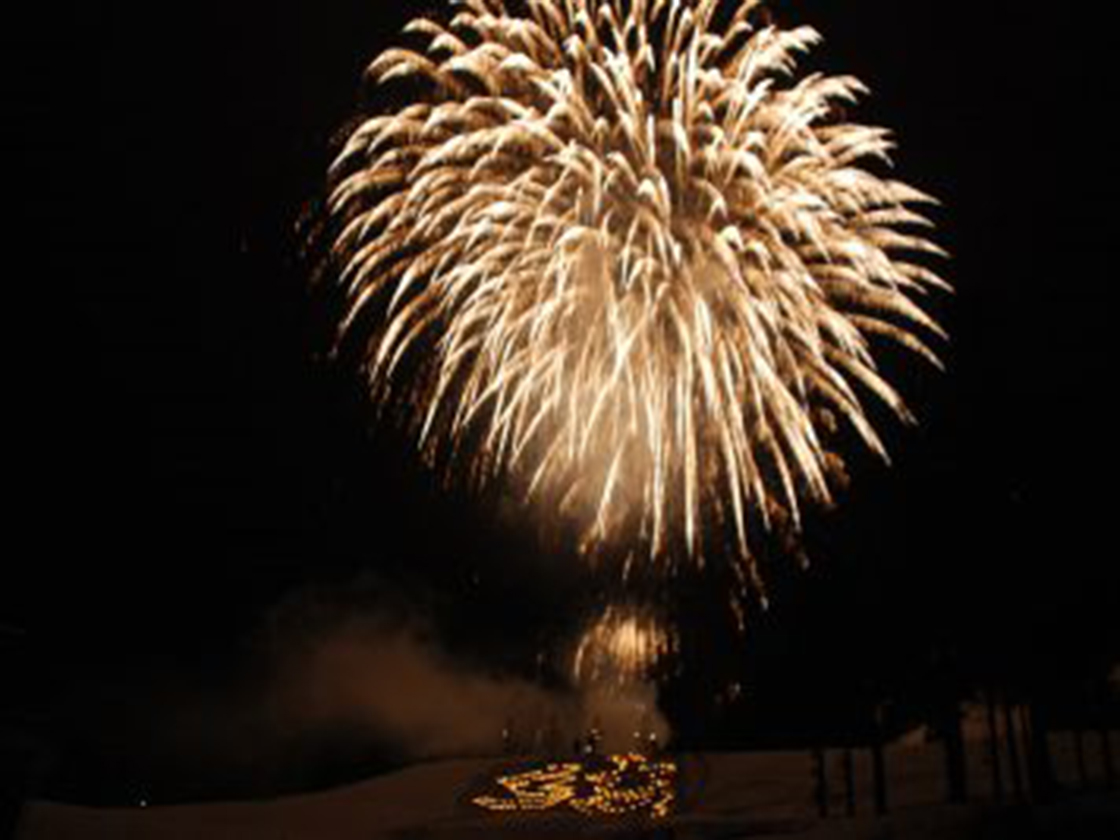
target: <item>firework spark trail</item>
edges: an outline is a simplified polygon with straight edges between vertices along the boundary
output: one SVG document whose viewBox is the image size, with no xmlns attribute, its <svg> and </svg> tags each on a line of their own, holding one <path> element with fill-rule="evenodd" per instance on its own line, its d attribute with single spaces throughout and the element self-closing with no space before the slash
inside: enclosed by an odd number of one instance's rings
<svg viewBox="0 0 1120 840">
<path fill-rule="evenodd" d="M 658 664 L 676 653 L 677 638 L 652 608 L 621 604 L 610 604 L 596 619 L 587 625 L 576 648 L 572 662 L 572 682 L 578 685 L 601 685 L 627 687 L 653 679 Z"/>
<path fill-rule="evenodd" d="M 510 478 L 582 523 L 585 547 L 638 540 L 652 561 L 703 556 L 705 521 L 734 536 L 742 579 L 759 582 L 751 550 L 760 533 L 799 531 L 804 504 L 829 504 L 841 459 L 828 448 L 838 420 L 850 426 L 873 452 L 886 455 L 860 401 L 871 394 L 909 421 L 900 395 L 878 374 L 867 339 L 881 335 L 937 363 L 925 341 L 942 331 L 910 298 L 944 282 L 920 262 L 924 253 L 942 253 L 925 235 L 930 222 L 912 208 L 934 199 L 862 168 L 863 162 L 889 162 L 889 132 L 844 121 L 839 111 L 866 90 L 854 77 L 796 76 L 795 58 L 820 40 L 815 30 L 759 24 L 756 0 L 525 0 L 461 0 L 448 24 L 416 19 L 407 28 L 425 47 L 384 51 L 369 68 L 378 82 L 409 77 L 413 99 L 396 112 L 370 117 L 353 131 L 333 166 L 330 212 L 339 225 L 333 248 L 349 303 L 340 333 L 368 340 L 368 373 L 377 402 L 410 402 L 424 453 L 468 466 L 475 481 Z"/>
</svg>

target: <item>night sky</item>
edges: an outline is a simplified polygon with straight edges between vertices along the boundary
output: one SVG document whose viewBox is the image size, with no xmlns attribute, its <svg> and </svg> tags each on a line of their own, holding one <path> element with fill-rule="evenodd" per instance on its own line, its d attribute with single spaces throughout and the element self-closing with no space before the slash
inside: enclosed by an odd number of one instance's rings
<svg viewBox="0 0 1120 840">
<path fill-rule="evenodd" d="M 417 464 L 405 438 L 373 423 L 353 369 L 326 360 L 330 313 L 312 289 L 295 224 L 320 196 L 333 138 L 362 102 L 361 70 L 410 17 L 437 3 L 329 2 L 45 5 L 4 35 L 18 89 L 6 122 L 8 203 L 20 219 L 9 229 L 7 281 L 23 301 L 5 308 L 15 332 L 6 412 L 19 429 L 8 441 L 17 539 L 9 539 L 0 586 L 0 624 L 15 629 L 35 698 L 64 693 L 79 673 L 180 667 L 214 671 L 243 667 L 248 639 L 275 604 L 307 587 L 401 591 L 475 655 L 518 668 L 586 590 L 565 554 L 539 551 L 531 523 L 507 507 L 443 491 Z M 1118 653 L 1118 567 L 1109 552 L 1115 457 L 1106 360 L 1115 317 L 1108 301 L 1115 204 L 1105 172 L 1114 140 L 1106 125 L 1116 91 L 1105 70 L 1104 26 L 1077 6 L 875 0 L 776 4 L 779 22 L 814 24 L 826 38 L 802 66 L 859 76 L 873 91 L 853 116 L 895 129 L 899 177 L 939 197 L 937 238 L 954 256 L 943 272 L 958 290 L 929 302 L 952 336 L 944 375 L 897 351 L 883 361 L 922 422 L 908 430 L 877 414 L 894 459 L 891 470 L 855 455 L 852 486 L 836 512 L 815 518 L 808 536 L 814 567 L 783 582 L 770 612 L 751 620 L 747 674 L 766 697 L 807 697 L 842 673 L 923 673 L 935 647 L 968 673 L 1004 668 L 1058 685 L 1062 672 Z M 739 666 L 724 663 L 692 681 L 706 692 Z"/>
</svg>

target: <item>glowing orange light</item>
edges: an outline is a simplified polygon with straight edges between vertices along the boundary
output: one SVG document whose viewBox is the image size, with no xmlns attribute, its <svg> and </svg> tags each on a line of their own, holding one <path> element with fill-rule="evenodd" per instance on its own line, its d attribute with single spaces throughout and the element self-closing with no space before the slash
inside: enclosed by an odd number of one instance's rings
<svg viewBox="0 0 1120 840">
<path fill-rule="evenodd" d="M 624 685 L 651 678 L 659 660 L 675 651 L 677 638 L 666 625 L 660 621 L 656 611 L 634 605 L 612 604 L 606 608 L 600 616 L 587 627 L 576 649 L 572 665 L 572 675 L 576 684 L 615 683 Z"/>
<path fill-rule="evenodd" d="M 530 812 L 567 808 L 590 817 L 609 817 L 639 814 L 661 819 L 670 813 L 675 801 L 676 765 L 672 760 L 654 760 L 638 753 L 609 755 L 598 762 L 561 762 L 496 778 L 496 782 L 503 790 L 503 794 L 475 796 L 472 801 L 477 807 L 496 812 Z"/>
</svg>

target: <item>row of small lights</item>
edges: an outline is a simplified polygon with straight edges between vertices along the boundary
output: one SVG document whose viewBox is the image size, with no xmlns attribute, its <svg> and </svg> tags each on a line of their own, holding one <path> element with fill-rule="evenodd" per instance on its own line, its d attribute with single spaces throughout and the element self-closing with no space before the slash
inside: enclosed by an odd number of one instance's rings
<svg viewBox="0 0 1120 840">
<path fill-rule="evenodd" d="M 547 810 L 565 805 L 587 816 L 619 816 L 647 809 L 652 817 L 659 818 L 668 816 L 675 798 L 676 763 L 666 760 L 653 762 L 639 753 L 608 755 L 605 760 L 612 766 L 607 769 L 588 771 L 581 762 L 550 763 L 541 768 L 496 778 L 496 783 L 511 794 L 513 798 L 497 796 L 478 796 L 472 800 L 474 804 L 487 810 L 502 812 Z M 641 785 L 627 785 L 627 775 L 644 777 Z M 590 794 L 580 795 L 576 790 L 581 781 L 591 788 Z"/>
</svg>

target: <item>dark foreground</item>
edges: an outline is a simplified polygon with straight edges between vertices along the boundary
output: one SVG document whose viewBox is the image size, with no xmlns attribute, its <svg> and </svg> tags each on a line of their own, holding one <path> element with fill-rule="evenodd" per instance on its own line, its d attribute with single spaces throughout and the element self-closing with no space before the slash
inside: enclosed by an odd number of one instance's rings
<svg viewBox="0 0 1120 840">
<path fill-rule="evenodd" d="M 492 814 L 471 805 L 471 797 L 505 765 L 494 759 L 463 759 L 418 765 L 355 785 L 325 792 L 260 801 L 119 808 L 92 808 L 38 801 L 25 805 L 14 833 L 16 840 L 258 840 L 379 840 L 460 839 L 558 840 L 574 836 L 626 840 L 730 840 L 753 837 L 788 837 L 803 840 L 972 840 L 1036 839 L 1109 840 L 1120 838 L 1120 794 L 1103 790 L 1060 792 L 1050 804 L 1013 805 L 982 801 L 949 806 L 923 795 L 922 785 L 915 783 L 910 803 L 896 805 L 883 817 L 863 808 L 855 815 L 819 816 L 814 805 L 805 756 L 790 753 L 681 756 L 682 780 L 677 812 L 665 819 L 589 818 L 560 808 L 541 813 Z"/>
</svg>

